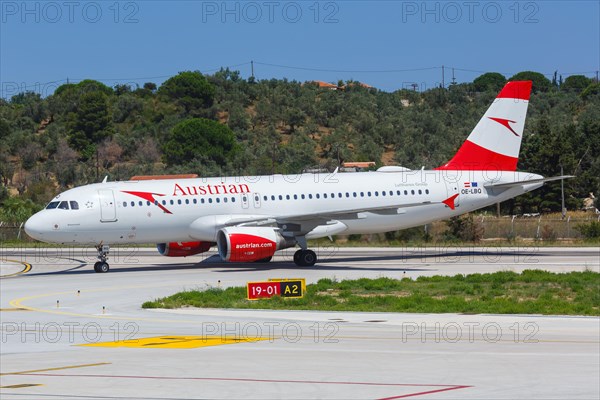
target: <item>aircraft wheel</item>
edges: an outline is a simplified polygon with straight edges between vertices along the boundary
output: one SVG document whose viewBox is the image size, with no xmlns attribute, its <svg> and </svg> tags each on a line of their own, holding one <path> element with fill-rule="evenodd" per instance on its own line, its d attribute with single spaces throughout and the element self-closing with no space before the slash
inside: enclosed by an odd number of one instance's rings
<svg viewBox="0 0 600 400">
<path fill-rule="evenodd" d="M 311 250 L 298 250 L 294 255 L 294 262 L 299 266 L 314 266 L 317 260 L 317 257 L 315 252 Z"/>
<path fill-rule="evenodd" d="M 317 260 L 317 257 L 315 252 L 311 250 L 305 250 L 301 258 L 301 260 L 304 266 L 314 266 Z"/>
<path fill-rule="evenodd" d="M 109 264 L 105 262 L 97 262 L 94 266 L 94 268 L 95 272 L 100 273 L 105 273 L 109 271 Z"/>
<path fill-rule="evenodd" d="M 302 249 L 295 251 L 293 258 L 294 263 L 298 266 L 300 266 L 300 258 L 301 254 L 303 251 Z"/>
</svg>

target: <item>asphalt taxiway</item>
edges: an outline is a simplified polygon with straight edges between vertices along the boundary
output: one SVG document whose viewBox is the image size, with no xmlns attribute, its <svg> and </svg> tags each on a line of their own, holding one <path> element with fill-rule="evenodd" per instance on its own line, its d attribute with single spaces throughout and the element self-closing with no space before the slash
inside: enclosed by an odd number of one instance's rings
<svg viewBox="0 0 600 400">
<path fill-rule="evenodd" d="M 222 263 L 213 253 L 182 259 L 160 257 L 152 248 L 113 249 L 109 274 L 93 273 L 94 251 L 87 249 L 3 248 L 0 257 L 0 335 L 0 399 L 56 398 L 61 399 L 190 399 L 213 398 L 259 399 L 281 398 L 388 399 L 411 398 L 473 399 L 554 398 L 595 399 L 600 397 L 600 318 L 526 315 L 413 314 L 183 309 L 172 311 L 142 310 L 142 302 L 186 289 L 237 285 L 270 278 L 306 278 L 308 284 L 324 277 L 340 279 L 387 276 L 394 278 L 537 268 L 560 272 L 589 269 L 600 272 L 600 250 L 596 248 L 500 248 L 319 249 L 320 261 L 316 267 L 297 268 L 291 260 L 292 252 L 280 254 L 269 265 Z"/>
</svg>

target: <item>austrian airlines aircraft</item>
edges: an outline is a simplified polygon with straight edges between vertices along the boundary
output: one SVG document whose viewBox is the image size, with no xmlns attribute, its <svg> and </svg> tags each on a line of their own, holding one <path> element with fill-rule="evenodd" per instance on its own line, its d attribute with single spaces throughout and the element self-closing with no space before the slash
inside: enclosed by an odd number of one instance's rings
<svg viewBox="0 0 600 400">
<path fill-rule="evenodd" d="M 449 162 L 433 170 L 411 170 L 401 167 L 385 166 L 373 172 L 284 175 L 184 179 L 137 180 L 91 184 L 66 191 L 55 197 L 44 209 L 30 218 L 24 226 L 28 235 L 40 241 L 65 244 L 96 244 L 99 259 L 94 268 L 96 272 L 108 272 L 109 244 L 157 243 L 159 254 L 175 257 L 199 254 L 216 245 L 223 260 L 234 262 L 269 262 L 276 251 L 298 245 L 300 249 L 293 256 L 297 266 L 313 266 L 317 260 L 315 252 L 307 248 L 307 240 L 341 234 L 360 234 L 392 231 L 426 224 L 436 220 L 449 218 L 506 200 L 541 187 L 545 182 L 566 177 L 543 178 L 539 175 L 516 171 L 518 158 L 532 83 L 528 81 L 508 82 L 459 150 Z"/>
</svg>

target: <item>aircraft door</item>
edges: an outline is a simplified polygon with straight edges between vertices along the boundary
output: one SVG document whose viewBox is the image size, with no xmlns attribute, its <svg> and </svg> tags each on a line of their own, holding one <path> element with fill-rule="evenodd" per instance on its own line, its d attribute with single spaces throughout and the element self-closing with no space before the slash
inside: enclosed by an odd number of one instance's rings
<svg viewBox="0 0 600 400">
<path fill-rule="evenodd" d="M 100 204 L 101 214 L 100 222 L 113 222 L 117 221 L 116 212 L 116 205 L 113 191 L 109 189 L 102 189 L 98 191 Z"/>
<path fill-rule="evenodd" d="M 460 189 L 462 184 L 461 181 L 460 171 L 457 171 L 458 175 L 454 175 L 451 171 L 445 171 L 442 177 L 445 183 L 447 192 L 447 198 L 449 198 L 456 194 L 458 194 L 454 201 L 455 206 L 458 207 L 460 204 L 461 197 L 460 194 Z"/>
</svg>

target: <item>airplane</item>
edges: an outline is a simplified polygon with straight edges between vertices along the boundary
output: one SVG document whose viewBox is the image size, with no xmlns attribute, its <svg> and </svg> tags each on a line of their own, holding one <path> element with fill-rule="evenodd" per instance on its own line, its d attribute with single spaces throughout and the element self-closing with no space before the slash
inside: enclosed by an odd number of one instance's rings
<svg viewBox="0 0 600 400">
<path fill-rule="evenodd" d="M 385 166 L 371 172 L 340 172 L 313 174 L 198 178 L 166 177 L 161 179 L 102 182 L 74 188 L 59 194 L 42 210 L 26 220 L 25 231 L 29 236 L 43 242 L 66 244 L 95 244 L 99 259 L 94 266 L 95 272 L 108 272 L 110 245 L 157 243 L 158 252 L 163 256 L 184 257 L 204 253 L 215 245 L 222 260 L 230 262 L 269 262 L 277 250 L 299 246 L 293 257 L 296 266 L 313 266 L 317 261 L 317 254 L 308 248 L 307 240 L 338 235 L 379 233 L 424 225 L 434 221 L 449 218 L 501 202 L 541 187 L 546 182 L 570 177 L 562 176 L 547 178 L 536 174 L 516 171 L 517 163 L 532 85 L 532 81 L 512 81 L 505 85 L 482 118 L 450 161 L 432 170 L 412 170 L 398 166 Z"/>
</svg>

